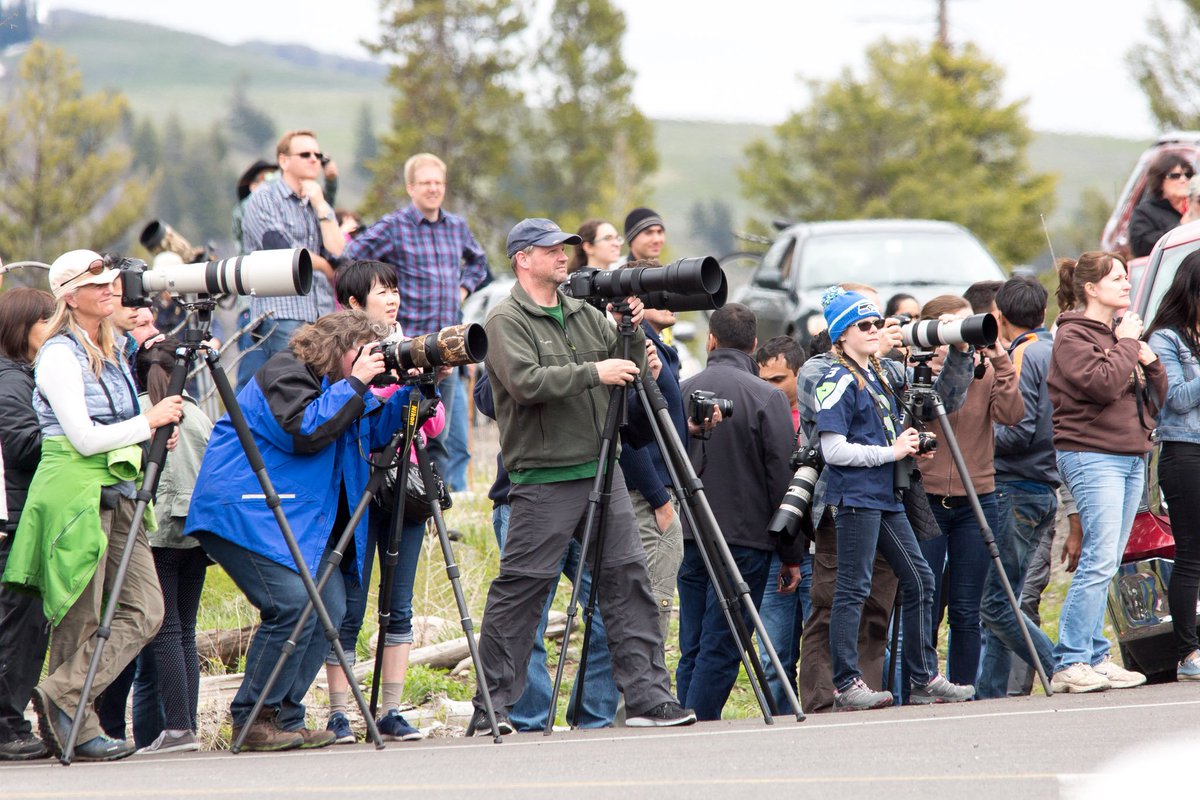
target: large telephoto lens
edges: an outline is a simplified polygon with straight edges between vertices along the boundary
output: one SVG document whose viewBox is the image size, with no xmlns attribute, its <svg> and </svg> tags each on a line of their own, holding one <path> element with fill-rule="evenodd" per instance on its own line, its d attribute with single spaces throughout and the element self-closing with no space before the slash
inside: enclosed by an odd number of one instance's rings
<svg viewBox="0 0 1200 800">
<path fill-rule="evenodd" d="M 728 282 L 722 271 L 720 286 L 715 293 L 698 292 L 685 294 L 667 291 L 648 292 L 639 296 L 645 307 L 650 308 L 669 310 L 674 312 L 697 311 L 705 311 L 719 309 L 726 303 L 728 292 Z"/>
<path fill-rule="evenodd" d="M 805 464 L 797 469 L 779 506 L 769 523 L 768 530 L 771 534 L 782 538 L 786 541 L 791 541 L 799 534 L 804 517 L 810 513 L 815 487 L 820 473 L 815 467 Z"/>
<path fill-rule="evenodd" d="M 385 353 L 385 360 L 395 364 L 405 371 L 412 369 L 427 370 L 442 366 L 457 367 L 482 361 L 487 356 L 488 344 L 486 332 L 482 325 L 474 322 L 442 329 L 436 332 L 398 341 L 388 345 L 392 350 Z"/>
<path fill-rule="evenodd" d="M 663 291 L 684 294 L 716 294 L 721 288 L 723 273 L 717 260 L 710 256 L 683 258 L 662 267 L 625 267 L 595 273 L 592 279 L 597 293 L 604 296 L 616 298 L 639 295 L 651 292 Z"/>
<path fill-rule="evenodd" d="M 165 291 L 172 294 L 247 295 L 266 297 L 307 295 L 312 286 L 312 262 L 310 254 L 304 249 L 257 251 L 238 257 L 216 261 L 171 265 L 161 265 L 145 271 L 142 276 L 143 289 L 147 294 Z"/>
<path fill-rule="evenodd" d="M 906 346 L 927 350 L 943 345 L 956 345 L 965 343 L 977 347 L 984 347 L 992 345 L 998 336 L 998 325 L 996 320 L 990 313 L 972 315 L 964 319 L 942 323 L 936 320 L 924 320 L 907 323 L 901 327 L 903 341 Z"/>
</svg>

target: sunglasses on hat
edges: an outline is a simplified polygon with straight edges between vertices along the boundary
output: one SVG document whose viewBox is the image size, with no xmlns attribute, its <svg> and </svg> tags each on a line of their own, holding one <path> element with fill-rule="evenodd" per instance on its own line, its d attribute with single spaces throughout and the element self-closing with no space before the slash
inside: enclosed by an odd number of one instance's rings
<svg viewBox="0 0 1200 800">
<path fill-rule="evenodd" d="M 98 259 L 91 262 L 85 270 L 63 282 L 62 286 L 65 287 L 82 279 L 87 276 L 97 276 L 102 274 L 108 267 L 106 263 L 103 259 Z"/>
</svg>

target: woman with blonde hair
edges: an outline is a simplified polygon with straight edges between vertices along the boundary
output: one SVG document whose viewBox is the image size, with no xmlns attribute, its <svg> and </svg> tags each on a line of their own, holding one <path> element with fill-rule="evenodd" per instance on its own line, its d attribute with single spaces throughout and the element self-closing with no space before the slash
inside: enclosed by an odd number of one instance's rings
<svg viewBox="0 0 1200 800">
<path fill-rule="evenodd" d="M 155 429 L 181 420 L 182 398 L 168 396 L 141 414 L 133 381 L 108 319 L 117 306 L 113 283 L 119 274 L 99 253 L 77 249 L 61 256 L 50 266 L 49 281 L 56 302 L 48 337 L 36 358 L 34 404 L 43 438 L 41 460 L 34 476 L 4 580 L 40 592 L 46 618 L 52 625 L 48 676 L 33 690 L 42 740 L 57 755 L 62 755 L 96 643 L 95 633 L 131 528 L 142 458 L 141 443 L 149 439 Z M 92 686 L 93 698 L 101 693 L 157 632 L 163 616 L 162 596 L 144 529 L 136 538 L 111 628 Z M 133 743 L 105 737 L 92 709 L 85 706 L 74 756 L 80 760 L 113 760 L 133 753 Z M 153 515 L 146 515 L 146 528 L 154 528 Z"/>
</svg>

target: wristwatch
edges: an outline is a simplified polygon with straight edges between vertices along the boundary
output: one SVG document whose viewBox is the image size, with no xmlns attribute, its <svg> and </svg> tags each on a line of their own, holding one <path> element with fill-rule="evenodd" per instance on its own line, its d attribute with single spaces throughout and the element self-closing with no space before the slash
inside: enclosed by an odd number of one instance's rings
<svg viewBox="0 0 1200 800">
<path fill-rule="evenodd" d="M 327 211 L 323 214 L 318 216 L 319 221 L 336 221 L 336 215 L 334 210 L 331 206 L 327 206 Z"/>
</svg>

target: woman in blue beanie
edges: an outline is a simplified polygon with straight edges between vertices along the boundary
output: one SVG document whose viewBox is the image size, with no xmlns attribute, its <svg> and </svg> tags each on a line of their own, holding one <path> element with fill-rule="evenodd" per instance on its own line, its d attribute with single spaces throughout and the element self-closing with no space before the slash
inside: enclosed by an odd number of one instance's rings
<svg viewBox="0 0 1200 800">
<path fill-rule="evenodd" d="M 914 704 L 967 701 L 974 696 L 974 687 L 952 684 L 938 673 L 938 659 L 931 628 L 934 577 L 921 552 L 894 485 L 895 462 L 918 453 L 918 432 L 913 428 L 902 429 L 900 401 L 884 376 L 877 355 L 884 320 L 877 307 L 861 295 L 832 287 L 821 300 L 837 363 L 830 369 L 814 390 L 819 407 L 816 427 L 829 478 L 824 501 L 835 510 L 838 544 L 838 569 L 830 620 L 830 639 L 836 710 L 860 710 L 886 707 L 893 701 L 890 693 L 873 691 L 863 682 L 858 664 L 857 646 L 862 609 L 871 587 L 872 565 L 878 548 L 900 578 L 904 657 L 912 685 L 909 697 Z"/>
</svg>

